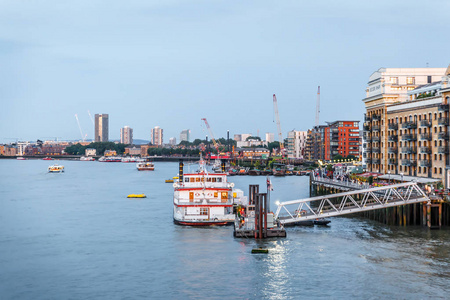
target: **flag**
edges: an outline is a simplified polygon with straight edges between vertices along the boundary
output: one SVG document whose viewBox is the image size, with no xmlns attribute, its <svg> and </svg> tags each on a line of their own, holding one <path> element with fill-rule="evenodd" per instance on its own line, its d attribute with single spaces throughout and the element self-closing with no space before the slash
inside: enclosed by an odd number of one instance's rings
<svg viewBox="0 0 450 300">
<path fill-rule="evenodd" d="M 272 186 L 270 178 L 267 176 L 266 182 L 267 184 L 267 190 L 273 191 L 273 186 Z"/>
</svg>

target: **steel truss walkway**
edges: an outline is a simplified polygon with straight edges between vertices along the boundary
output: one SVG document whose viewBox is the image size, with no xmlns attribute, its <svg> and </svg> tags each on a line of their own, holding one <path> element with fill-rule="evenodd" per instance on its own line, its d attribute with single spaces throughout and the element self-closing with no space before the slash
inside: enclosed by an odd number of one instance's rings
<svg viewBox="0 0 450 300">
<path fill-rule="evenodd" d="M 361 212 L 380 209 L 408 204 L 418 203 L 426 201 L 430 203 L 430 200 L 424 192 L 419 188 L 415 182 L 409 182 L 407 183 L 396 184 L 383 187 L 378 187 L 316 197 L 289 201 L 279 203 L 275 216 L 282 224 L 286 224 L 317 219 Z"/>
</svg>

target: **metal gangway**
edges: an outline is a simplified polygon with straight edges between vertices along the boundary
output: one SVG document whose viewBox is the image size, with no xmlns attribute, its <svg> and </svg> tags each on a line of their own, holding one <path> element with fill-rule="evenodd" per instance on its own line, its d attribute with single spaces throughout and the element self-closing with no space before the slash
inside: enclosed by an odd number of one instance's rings
<svg viewBox="0 0 450 300">
<path fill-rule="evenodd" d="M 418 185 L 415 181 L 406 183 L 395 184 L 382 187 L 377 187 L 340 193 L 303 199 L 288 201 L 277 203 L 278 207 L 274 217 L 279 220 L 281 224 L 286 224 L 344 215 L 372 210 L 383 209 L 389 207 L 399 206 L 407 204 L 426 202 L 430 203 L 430 199 Z"/>
</svg>

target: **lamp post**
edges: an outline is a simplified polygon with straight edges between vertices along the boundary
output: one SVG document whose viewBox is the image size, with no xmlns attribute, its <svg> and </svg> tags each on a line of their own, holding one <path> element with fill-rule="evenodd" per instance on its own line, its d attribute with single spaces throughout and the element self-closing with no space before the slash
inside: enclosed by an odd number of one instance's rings
<svg viewBox="0 0 450 300">
<path fill-rule="evenodd" d="M 389 170 L 388 172 L 388 186 L 390 183 L 390 176 L 391 172 Z"/>
<path fill-rule="evenodd" d="M 405 174 L 401 173 L 400 172 L 401 178 L 402 184 L 403 182 L 403 175 Z"/>
</svg>

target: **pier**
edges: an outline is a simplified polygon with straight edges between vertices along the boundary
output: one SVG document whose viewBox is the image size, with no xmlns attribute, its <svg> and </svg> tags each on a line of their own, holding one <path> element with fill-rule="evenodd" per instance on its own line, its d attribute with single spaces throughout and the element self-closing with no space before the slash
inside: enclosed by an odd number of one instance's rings
<svg viewBox="0 0 450 300">
<path fill-rule="evenodd" d="M 389 225 L 419 225 L 426 226 L 433 229 L 437 229 L 450 224 L 450 204 L 439 197 L 434 195 L 426 194 L 416 181 L 389 185 L 382 187 L 372 187 L 365 183 L 357 183 L 326 178 L 315 176 L 311 173 L 310 178 L 310 196 L 317 196 L 328 195 L 323 198 L 329 200 L 335 207 L 344 198 L 353 203 L 352 200 L 356 202 L 351 210 L 351 213 L 360 213 L 360 215 Z M 343 209 L 339 214 L 349 214 L 351 209 Z M 368 203 L 362 203 L 363 197 L 367 197 Z M 316 204 L 320 197 L 314 197 Z M 378 203 L 377 199 L 382 199 L 386 200 Z M 327 203 L 323 204 L 327 209 Z M 349 207 L 349 203 L 347 203 L 345 207 Z M 367 206 L 361 207 L 361 203 Z"/>
</svg>

